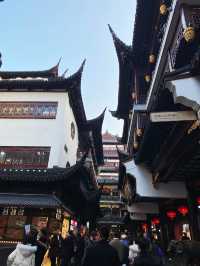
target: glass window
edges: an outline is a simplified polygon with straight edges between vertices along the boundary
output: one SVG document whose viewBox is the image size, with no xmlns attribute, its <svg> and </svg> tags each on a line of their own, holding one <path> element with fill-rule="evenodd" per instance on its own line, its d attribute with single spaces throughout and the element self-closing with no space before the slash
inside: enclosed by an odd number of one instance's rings
<svg viewBox="0 0 200 266">
<path fill-rule="evenodd" d="M 24 169 L 33 168 L 47 168 L 48 166 L 49 157 L 50 153 L 50 147 L 0 147 L 0 167 L 3 168 L 26 168 Z"/>
</svg>

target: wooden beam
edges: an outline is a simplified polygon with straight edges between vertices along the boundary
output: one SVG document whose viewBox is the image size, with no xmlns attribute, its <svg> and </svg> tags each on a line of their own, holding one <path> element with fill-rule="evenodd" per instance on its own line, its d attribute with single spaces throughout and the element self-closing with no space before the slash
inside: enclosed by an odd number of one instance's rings
<svg viewBox="0 0 200 266">
<path fill-rule="evenodd" d="M 154 173 L 160 173 L 162 170 L 168 163 L 172 155 L 174 150 L 176 147 L 181 141 L 183 137 L 187 135 L 188 128 L 190 127 L 190 124 L 181 123 L 183 124 L 179 125 L 181 124 L 175 124 L 171 130 L 168 136 L 164 141 L 160 149 L 160 151 L 156 156 L 153 162 L 152 161 L 152 166 Z"/>
<path fill-rule="evenodd" d="M 168 180 L 170 176 L 173 176 L 176 170 L 182 166 L 183 166 L 188 163 L 188 162 L 192 157 L 195 152 L 198 148 L 198 142 L 200 138 L 200 134 L 199 130 L 196 130 L 190 135 L 185 136 L 176 148 L 174 154 L 173 154 L 168 162 L 168 166 L 165 167 L 165 169 L 163 169 L 164 174 L 162 177 L 163 180 Z"/>
</svg>

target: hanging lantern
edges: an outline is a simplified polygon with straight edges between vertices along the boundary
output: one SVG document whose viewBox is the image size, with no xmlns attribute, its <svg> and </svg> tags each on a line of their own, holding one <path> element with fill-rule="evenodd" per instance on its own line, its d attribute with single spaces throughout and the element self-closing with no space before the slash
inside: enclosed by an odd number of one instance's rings
<svg viewBox="0 0 200 266">
<path fill-rule="evenodd" d="M 149 63 L 154 64 L 155 62 L 155 55 L 154 54 L 150 54 L 149 59 Z"/>
<path fill-rule="evenodd" d="M 152 224 L 155 225 L 159 225 L 160 224 L 160 220 L 157 218 L 153 218 L 151 221 Z"/>
<path fill-rule="evenodd" d="M 183 35 L 186 42 L 191 42 L 195 39 L 195 35 L 196 36 L 194 27 L 190 26 L 188 28 L 187 26 L 184 30 Z"/>
<path fill-rule="evenodd" d="M 138 142 L 134 142 L 133 146 L 135 148 L 133 149 L 138 149 L 139 145 L 138 146 Z"/>
<path fill-rule="evenodd" d="M 136 93 L 134 92 L 132 92 L 132 99 L 135 100 L 136 100 Z"/>
<path fill-rule="evenodd" d="M 148 84 L 149 83 L 151 79 L 150 75 L 145 75 L 145 80 Z"/>
<path fill-rule="evenodd" d="M 197 197 L 196 201 L 199 206 L 200 204 L 200 197 Z"/>
<path fill-rule="evenodd" d="M 148 224 L 147 223 L 143 223 L 142 226 L 143 231 L 146 232 L 147 232 L 148 226 Z"/>
<path fill-rule="evenodd" d="M 178 209 L 179 213 L 180 213 L 184 216 L 188 214 L 189 211 L 187 206 L 180 206 Z"/>
<path fill-rule="evenodd" d="M 140 137 L 142 136 L 142 129 L 141 128 L 137 128 L 136 131 L 137 136 Z"/>
<path fill-rule="evenodd" d="M 136 132 L 135 130 L 134 132 L 133 135 L 134 133 L 133 138 L 133 145 L 134 149 L 136 149 L 137 150 L 139 146 L 137 139 Z"/>
<path fill-rule="evenodd" d="M 167 211 L 166 215 L 168 215 L 166 216 L 172 220 L 176 218 L 176 212 L 172 210 L 168 210 L 170 211 Z"/>
<path fill-rule="evenodd" d="M 166 3 L 165 5 L 164 3 L 160 5 L 160 14 L 164 16 L 165 15 L 167 14 L 168 9 L 166 5 Z"/>
</svg>

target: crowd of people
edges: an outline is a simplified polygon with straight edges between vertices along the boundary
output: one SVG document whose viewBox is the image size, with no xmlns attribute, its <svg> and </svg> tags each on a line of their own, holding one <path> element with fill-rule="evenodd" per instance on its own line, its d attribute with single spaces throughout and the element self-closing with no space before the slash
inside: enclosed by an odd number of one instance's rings
<svg viewBox="0 0 200 266">
<path fill-rule="evenodd" d="M 67 233 L 66 237 L 63 238 L 59 229 L 55 231 L 53 235 L 49 236 L 48 230 L 44 228 L 38 231 L 35 227 L 30 226 L 30 228 L 26 228 L 23 243 L 17 244 L 16 248 L 9 256 L 7 262 L 7 266 L 86 266 L 139 266 L 164 265 L 164 254 L 160 246 L 155 240 L 151 240 L 145 235 L 140 236 L 137 240 L 129 239 L 125 233 L 120 235 L 117 231 L 112 236 L 107 227 L 103 227 L 96 231 L 90 233 L 86 230 L 81 231 L 75 228 L 74 230 Z"/>
</svg>

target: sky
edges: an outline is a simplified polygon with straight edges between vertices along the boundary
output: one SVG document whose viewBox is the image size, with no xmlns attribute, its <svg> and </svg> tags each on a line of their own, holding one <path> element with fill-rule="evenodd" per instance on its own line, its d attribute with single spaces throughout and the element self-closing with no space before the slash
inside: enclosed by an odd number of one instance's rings
<svg viewBox="0 0 200 266">
<path fill-rule="evenodd" d="M 112 133 L 120 136 L 122 131 L 122 122 L 112 117 L 108 110 L 114 110 L 117 108 L 118 86 L 118 78 L 119 78 L 117 58 L 113 43 L 107 24 L 110 24 L 120 39 L 131 46 L 133 31 L 136 0 L 14 0 L 6 0 L 0 3 L 0 23 L 1 27 L 0 44 L 0 50 L 2 54 L 3 65 L 1 70 L 44 70 L 56 65 L 60 57 L 62 57 L 59 70 L 60 75 L 68 68 L 67 76 L 72 74 L 77 71 L 84 59 L 87 60 L 83 74 L 82 81 L 82 96 L 88 120 L 97 117 L 107 106 L 107 110 L 103 126 L 103 131 L 108 130 Z"/>
</svg>

